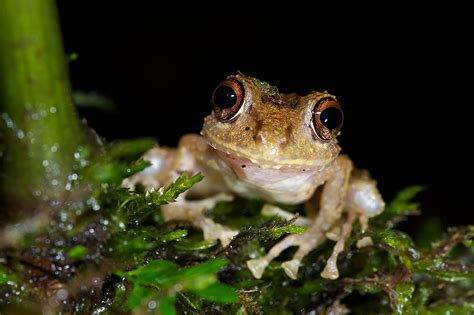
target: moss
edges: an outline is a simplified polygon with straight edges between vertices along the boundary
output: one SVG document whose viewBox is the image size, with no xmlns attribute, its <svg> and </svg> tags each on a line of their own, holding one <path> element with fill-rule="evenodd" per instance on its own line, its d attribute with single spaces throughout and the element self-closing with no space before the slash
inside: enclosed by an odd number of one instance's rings
<svg viewBox="0 0 474 315">
<path fill-rule="evenodd" d="M 164 222 L 160 215 L 160 206 L 174 201 L 182 193 L 201 180 L 203 176 L 183 174 L 171 185 L 148 193 L 128 191 L 118 185 L 123 178 L 143 168 L 137 157 L 152 144 L 146 139 L 102 144 L 101 155 L 79 161 L 79 179 L 74 187 L 79 196 L 56 212 L 47 227 L 23 234 L 19 244 L 28 244 L 23 247 L 4 247 L 0 262 L 0 296 L 9 296 L 0 301 L 4 308 L 22 304 L 34 308 L 52 301 L 44 300 L 44 296 L 56 296 L 61 288 L 71 293 L 54 308 L 58 311 L 80 310 L 86 312 L 128 313 L 132 310 L 159 310 L 163 315 L 175 312 L 241 314 L 262 314 L 271 309 L 277 314 L 291 314 L 299 312 L 325 312 L 342 303 L 354 313 L 437 314 L 471 313 L 474 304 L 472 293 L 474 272 L 472 243 L 474 228 L 470 226 L 451 228 L 445 232 L 435 228 L 426 241 L 419 234 L 416 244 L 409 235 L 395 228 L 397 223 L 420 211 L 414 199 L 422 187 L 416 186 L 402 190 L 387 207 L 382 215 L 372 219 L 370 229 L 362 234 L 358 225 L 339 260 L 340 278 L 331 282 L 319 276 L 333 245 L 329 242 L 305 257 L 297 280 L 288 279 L 279 264 L 290 257 L 291 250 L 285 252 L 279 260 L 271 263 L 261 280 L 254 279 L 244 264 L 248 258 L 261 256 L 276 242 L 289 233 L 300 233 L 305 230 L 288 221 L 261 216 L 262 201 L 241 199 L 220 203 L 208 214 L 217 221 L 240 229 L 240 233 L 224 248 L 216 242 L 202 240 L 202 233 L 187 222 Z M 372 236 L 375 245 L 359 249 L 354 244 L 363 236 Z M 90 173 L 101 169 L 109 175 L 98 178 Z M 35 282 L 38 277 L 51 284 L 45 286 Z"/>
</svg>

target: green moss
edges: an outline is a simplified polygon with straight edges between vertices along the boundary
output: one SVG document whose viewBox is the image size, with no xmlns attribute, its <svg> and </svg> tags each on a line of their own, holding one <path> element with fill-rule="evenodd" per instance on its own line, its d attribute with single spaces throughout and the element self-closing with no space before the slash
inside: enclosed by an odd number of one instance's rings
<svg viewBox="0 0 474 315">
<path fill-rule="evenodd" d="M 162 260 L 155 260 L 139 268 L 126 272 L 119 272 L 118 274 L 125 277 L 133 286 L 129 299 L 128 305 L 130 309 L 135 309 L 143 305 L 144 301 L 148 300 L 153 296 L 159 301 L 160 309 L 167 314 L 173 314 L 177 293 L 184 294 L 189 291 L 204 299 L 218 303 L 232 303 L 237 301 L 237 297 L 235 289 L 222 283 L 218 282 L 216 274 L 227 262 L 221 259 L 215 259 L 193 266 L 180 268 L 179 266 L 171 262 Z"/>
<path fill-rule="evenodd" d="M 82 259 L 86 256 L 87 250 L 86 246 L 78 245 L 73 247 L 67 251 L 68 256 L 72 258 L 73 259 Z"/>
<path fill-rule="evenodd" d="M 109 313 L 125 313 L 135 310 L 151 312 L 158 310 L 163 314 L 183 313 L 262 314 L 272 309 L 275 314 L 293 314 L 302 311 L 324 313 L 335 303 L 342 303 L 355 314 L 380 313 L 411 314 L 468 314 L 472 309 L 473 270 L 474 255 L 472 245 L 474 230 L 471 226 L 452 228 L 443 233 L 437 232 L 424 242 L 413 242 L 411 236 L 395 228 L 397 223 L 420 211 L 414 199 L 421 190 L 419 186 L 405 189 L 389 204 L 381 217 L 372 218 L 369 230 L 361 233 L 359 225 L 355 225 L 353 234 L 338 262 L 341 277 L 333 281 L 322 279 L 320 275 L 334 243 L 328 242 L 312 252 L 302 262 L 297 280 L 290 280 L 281 269 L 281 262 L 289 259 L 294 249 L 285 251 L 280 258 L 271 263 L 260 280 L 255 280 L 245 265 L 247 259 L 263 256 L 275 243 L 290 233 L 302 233 L 304 229 L 293 224 L 294 220 L 287 221 L 260 215 L 263 201 L 239 199 L 219 204 L 207 214 L 218 222 L 240 229 L 239 233 L 225 249 L 217 241 L 204 241 L 201 231 L 193 227 L 187 222 L 164 222 L 160 214 L 160 206 L 174 201 L 177 197 L 202 179 L 200 174 L 192 176 L 184 174 L 169 186 L 147 193 L 123 189 L 119 184 L 129 173 L 120 168 L 107 168 L 111 172 L 107 177 L 115 180 L 98 183 L 89 173 L 103 166 L 120 164 L 131 170 L 140 155 L 151 143 L 147 139 L 104 144 L 101 155 L 83 160 L 80 177 L 75 187 L 79 192 L 88 187 L 88 192 L 59 212 L 49 227 L 24 236 L 25 249 L 40 252 L 38 259 L 23 266 L 21 250 L 9 248 L 0 268 L 0 291 L 13 293 L 23 283 L 30 282 L 30 277 L 17 276 L 32 264 L 53 265 L 56 274 L 73 290 L 76 283 L 94 294 L 84 294 L 80 299 L 72 298 L 60 308 L 65 311 L 73 309 L 91 312 L 105 310 Z M 0 302 L 6 304 L 30 302 L 41 303 L 38 287 L 27 286 L 19 299 Z M 372 236 L 374 246 L 358 249 L 354 244 L 363 236 Z M 104 283 L 96 288 L 89 279 L 99 277 Z M 45 244 L 43 239 L 54 239 L 60 246 L 51 243 Z M 75 267 L 73 273 L 64 267 L 71 264 Z M 44 277 L 52 271 L 44 270 Z"/>
<path fill-rule="evenodd" d="M 4 266 L 0 264 L 0 286 L 3 285 L 14 285 L 16 284 L 18 280 L 17 276 L 8 272 L 7 268 Z"/>
</svg>

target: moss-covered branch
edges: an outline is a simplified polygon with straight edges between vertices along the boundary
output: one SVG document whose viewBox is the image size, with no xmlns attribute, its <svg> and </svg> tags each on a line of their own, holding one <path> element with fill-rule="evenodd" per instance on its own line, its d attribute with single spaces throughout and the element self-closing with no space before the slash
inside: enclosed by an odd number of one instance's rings
<svg viewBox="0 0 474 315">
<path fill-rule="evenodd" d="M 48 199 L 60 197 L 67 185 L 67 178 L 73 169 L 74 154 L 82 140 L 78 116 L 72 103 L 67 68 L 67 61 L 63 49 L 56 8 L 54 0 L 2 0 L 0 14 L 0 95 L 1 117 L 3 173 L 1 177 L 3 194 L 9 201 L 26 202 L 34 196 Z"/>
</svg>

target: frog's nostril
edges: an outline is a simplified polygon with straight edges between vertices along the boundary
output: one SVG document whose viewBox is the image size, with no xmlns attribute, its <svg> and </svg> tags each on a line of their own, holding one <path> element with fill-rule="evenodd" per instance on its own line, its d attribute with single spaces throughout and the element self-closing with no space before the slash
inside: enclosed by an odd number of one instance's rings
<svg viewBox="0 0 474 315">
<path fill-rule="evenodd" d="M 264 142 L 265 138 L 264 137 L 262 134 L 256 133 L 253 137 L 253 138 L 255 142 L 255 143 L 259 144 Z"/>
</svg>

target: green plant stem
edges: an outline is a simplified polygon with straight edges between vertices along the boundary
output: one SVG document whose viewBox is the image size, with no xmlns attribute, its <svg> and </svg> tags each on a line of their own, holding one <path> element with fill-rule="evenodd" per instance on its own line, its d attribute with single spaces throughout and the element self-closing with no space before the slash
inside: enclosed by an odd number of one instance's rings
<svg viewBox="0 0 474 315">
<path fill-rule="evenodd" d="M 67 60 L 64 54 L 55 0 L 2 0 L 0 12 L 0 99 L 1 115 L 0 119 L 2 146 L 0 153 L 2 160 L 1 186 L 4 197 L 11 201 L 24 203 L 34 201 L 39 197 L 43 200 L 63 197 L 66 190 L 67 177 L 73 170 L 74 154 L 84 139 L 78 116 L 72 101 L 67 68 Z"/>
</svg>

